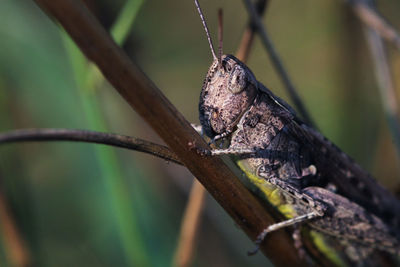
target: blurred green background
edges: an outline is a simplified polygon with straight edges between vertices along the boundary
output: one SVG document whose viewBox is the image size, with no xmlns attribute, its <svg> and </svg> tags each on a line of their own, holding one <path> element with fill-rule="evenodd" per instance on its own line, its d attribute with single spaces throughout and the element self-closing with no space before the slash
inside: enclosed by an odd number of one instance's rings
<svg viewBox="0 0 400 267">
<path fill-rule="evenodd" d="M 136 152 L 90 144 L 59 142 L 2 145 L 0 149 L 0 191 L 8 212 L 1 215 L 0 266 L 12 266 L 24 259 L 34 266 L 170 266 L 177 242 L 181 219 L 192 181 L 192 175 L 182 167 Z M 287 1 L 270 1 L 264 22 L 293 81 L 320 130 L 393 191 L 399 183 L 400 174 L 399 161 L 383 114 L 370 56 L 360 25 L 343 1 L 319 1 L 315 0 Z M 68 38 L 31 0 L 0 0 L 0 131 L 24 128 L 65 128 L 86 129 L 119 133 L 163 143 L 156 135 L 84 59 Z M 121 21 L 117 38 L 121 43 L 126 29 L 128 34 L 123 46 L 127 53 L 146 73 L 190 122 L 198 123 L 198 99 L 204 77 L 212 59 L 201 23 L 192 1 L 100 1 L 88 0 L 87 3 L 105 27 L 110 28 L 119 17 Z M 245 253 L 254 246 L 218 205 L 208 196 L 193 266 L 259 266 L 267 263 L 263 255 L 248 257 Z M 224 8 L 224 53 L 235 53 L 248 20 L 242 1 L 203 0 L 201 3 L 213 37 L 217 31 L 217 7 Z M 248 64 L 258 79 L 287 101 L 287 95 L 257 37 Z M 400 29 L 400 2 L 387 0 L 378 2 L 380 11 L 396 26 Z M 395 79 L 399 85 L 400 55 L 389 46 L 389 53 Z M 17 231 L 25 250 L 21 252 L 15 245 L 14 227 Z M 134 17 L 136 11 L 137 15 L 131 28 L 123 24 Z"/>
</svg>

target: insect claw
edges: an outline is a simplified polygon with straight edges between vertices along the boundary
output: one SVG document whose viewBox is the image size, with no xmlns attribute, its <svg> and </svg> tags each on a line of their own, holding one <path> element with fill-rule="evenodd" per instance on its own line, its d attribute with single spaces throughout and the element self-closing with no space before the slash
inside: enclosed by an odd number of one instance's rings
<svg viewBox="0 0 400 267">
<path fill-rule="evenodd" d="M 213 144 L 213 145 L 217 145 L 216 144 L 214 137 L 213 139 L 211 139 L 208 143 L 209 146 Z"/>
<path fill-rule="evenodd" d="M 200 152 L 202 156 L 212 156 L 212 151 L 208 150 L 201 150 L 199 149 Z"/>
<path fill-rule="evenodd" d="M 255 240 L 256 248 L 254 250 L 250 251 L 247 252 L 248 256 L 252 256 L 256 254 L 259 251 L 261 244 L 264 240 L 268 232 L 270 232 L 269 228 L 266 228 L 258 235 L 256 241 Z"/>
<path fill-rule="evenodd" d="M 255 249 L 247 252 L 247 255 L 250 256 L 254 256 L 258 252 L 260 248 L 260 244 L 257 244 Z"/>
<path fill-rule="evenodd" d="M 195 150 L 197 154 L 201 155 L 202 156 L 212 156 L 212 151 L 198 147 L 194 141 L 193 141 L 188 142 L 189 151 L 190 150 Z"/>
</svg>

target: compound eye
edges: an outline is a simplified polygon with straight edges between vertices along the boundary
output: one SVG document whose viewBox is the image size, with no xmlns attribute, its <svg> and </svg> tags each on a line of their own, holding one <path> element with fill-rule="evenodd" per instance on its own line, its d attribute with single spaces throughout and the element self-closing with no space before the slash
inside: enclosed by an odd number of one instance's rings
<svg viewBox="0 0 400 267">
<path fill-rule="evenodd" d="M 247 86 L 247 80 L 246 75 L 244 69 L 239 66 L 236 66 L 232 72 L 231 72 L 229 81 L 228 88 L 231 92 L 235 94 L 239 93 L 244 90 Z"/>
<path fill-rule="evenodd" d="M 229 64 L 226 64 L 226 62 L 224 68 L 229 72 L 231 72 L 232 68 L 233 67 Z"/>
</svg>

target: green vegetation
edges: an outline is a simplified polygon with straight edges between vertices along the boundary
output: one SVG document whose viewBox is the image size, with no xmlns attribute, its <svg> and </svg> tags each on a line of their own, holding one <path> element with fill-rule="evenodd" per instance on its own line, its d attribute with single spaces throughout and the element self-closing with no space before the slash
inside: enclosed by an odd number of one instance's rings
<svg viewBox="0 0 400 267">
<path fill-rule="evenodd" d="M 140 153 L 90 144 L 58 142 L 13 144 L 0 147 L 0 192 L 6 199 L 10 213 L 29 253 L 29 259 L 36 266 L 165 266 L 171 262 L 177 241 L 181 218 L 192 177 L 185 169 Z M 385 184 L 392 185 L 398 181 L 400 169 L 381 108 L 369 54 L 359 25 L 341 1 L 271 1 L 264 21 L 293 81 L 320 130 Z M 86 129 L 125 134 L 161 143 L 160 139 L 152 131 L 109 86 L 95 67 L 88 63 L 66 34 L 59 29 L 32 1 L 2 0 L 0 6 L 0 130 L 41 127 Z M 92 9 L 115 38 L 189 121 L 198 123 L 198 99 L 203 79 L 212 59 L 201 24 L 192 1 L 89 1 Z M 215 202 L 208 201 L 202 223 L 200 239 L 196 251 L 195 266 L 258 266 L 266 263 L 263 255 L 247 257 L 246 252 L 254 246 Z M 224 53 L 235 53 L 248 18 L 241 2 L 223 2 L 204 1 L 203 7 L 212 35 L 217 36 L 217 8 L 224 3 Z M 259 80 L 284 99 L 286 95 L 260 43 L 257 39 L 248 63 Z M 13 266 L 7 234 L 0 232 L 0 265 Z M 400 24 L 396 11 L 400 6 L 397 1 L 383 1 L 381 10 L 395 26 Z M 399 71 L 398 55 L 393 64 Z"/>
</svg>

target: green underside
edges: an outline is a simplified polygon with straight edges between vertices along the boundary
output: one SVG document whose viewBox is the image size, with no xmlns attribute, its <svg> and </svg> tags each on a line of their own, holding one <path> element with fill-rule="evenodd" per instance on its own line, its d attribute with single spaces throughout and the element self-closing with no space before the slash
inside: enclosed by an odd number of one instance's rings
<svg viewBox="0 0 400 267">
<path fill-rule="evenodd" d="M 256 188 L 261 197 L 265 199 L 279 211 L 283 215 L 288 219 L 293 218 L 297 215 L 293 205 L 286 203 L 282 197 L 279 189 L 275 186 L 269 183 L 264 179 L 257 176 L 247 163 L 246 160 L 238 160 L 237 164 L 240 168 L 246 175 L 246 179 L 252 186 Z M 313 230 L 310 230 L 310 236 L 315 246 L 322 254 L 334 264 L 338 266 L 346 266 L 346 265 L 337 252 L 328 245 L 325 239 L 323 234 Z"/>
</svg>

